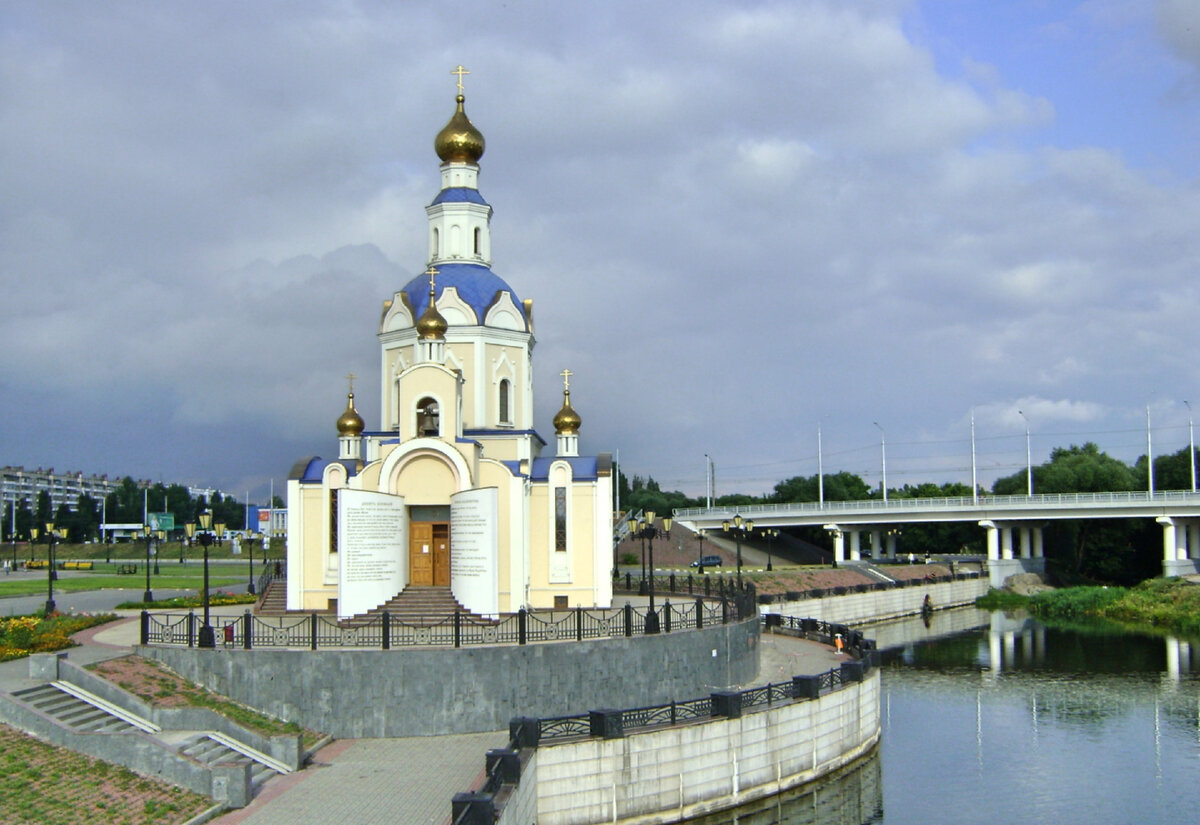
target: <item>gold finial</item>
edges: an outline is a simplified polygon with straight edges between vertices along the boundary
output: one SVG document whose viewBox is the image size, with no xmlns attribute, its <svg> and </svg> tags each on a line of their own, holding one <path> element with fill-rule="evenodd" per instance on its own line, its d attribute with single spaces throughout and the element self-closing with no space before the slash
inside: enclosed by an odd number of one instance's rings
<svg viewBox="0 0 1200 825">
<path fill-rule="evenodd" d="M 572 408 L 570 399 L 569 380 L 572 373 L 569 369 L 565 369 L 559 374 L 564 378 L 563 403 L 562 407 L 552 420 L 557 435 L 578 435 L 581 424 L 581 419 L 577 412 Z"/>
<path fill-rule="evenodd" d="M 446 320 L 439 313 L 436 306 L 436 295 L 435 278 L 439 270 L 431 264 L 424 274 L 428 275 L 430 279 L 430 287 L 428 304 L 425 311 L 415 324 L 419 337 L 423 339 L 443 339 L 448 326 Z"/>
<path fill-rule="evenodd" d="M 564 380 L 564 390 L 569 392 L 569 379 L 574 373 L 568 369 L 564 369 L 560 374 Z"/>
<path fill-rule="evenodd" d="M 470 73 L 461 64 L 456 67 L 456 69 L 449 72 L 453 75 L 457 75 L 457 89 L 460 96 L 464 91 L 464 87 L 462 82 L 463 76 Z"/>
<path fill-rule="evenodd" d="M 358 377 L 351 371 L 346 377 L 349 383 L 349 392 L 352 396 L 354 387 L 353 388 L 354 380 Z"/>
<path fill-rule="evenodd" d="M 430 265 L 424 274 L 428 275 L 430 279 L 430 294 L 435 295 L 435 279 L 437 274 L 439 274 L 439 270 L 434 266 Z"/>
</svg>

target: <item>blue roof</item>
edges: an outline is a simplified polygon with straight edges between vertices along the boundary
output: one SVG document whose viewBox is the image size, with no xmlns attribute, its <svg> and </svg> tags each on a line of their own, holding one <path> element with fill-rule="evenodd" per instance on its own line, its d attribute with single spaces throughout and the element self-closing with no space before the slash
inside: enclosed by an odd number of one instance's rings
<svg viewBox="0 0 1200 825">
<path fill-rule="evenodd" d="M 486 266 L 462 263 L 437 263 L 438 274 L 435 281 L 439 299 L 446 287 L 455 287 L 459 296 L 471 306 L 481 323 L 487 310 L 492 304 L 498 292 L 508 291 L 525 321 L 529 322 L 520 299 L 508 284 Z M 418 318 L 424 313 L 428 299 L 429 277 L 423 273 L 414 278 L 403 288 Z"/>
<path fill-rule="evenodd" d="M 450 187 L 440 191 L 437 196 L 431 204 L 431 206 L 443 203 L 456 202 L 468 202 L 487 206 L 488 205 L 477 189 L 465 187 Z"/>
</svg>

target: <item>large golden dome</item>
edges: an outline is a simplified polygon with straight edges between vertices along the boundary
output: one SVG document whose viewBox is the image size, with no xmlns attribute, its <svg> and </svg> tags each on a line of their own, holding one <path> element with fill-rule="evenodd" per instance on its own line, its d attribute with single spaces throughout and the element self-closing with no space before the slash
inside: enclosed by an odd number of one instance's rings
<svg viewBox="0 0 1200 825">
<path fill-rule="evenodd" d="M 365 426 L 363 420 L 354 407 L 354 395 L 352 391 L 348 395 L 347 407 L 337 421 L 337 428 L 339 436 L 346 437 L 356 437 L 361 435 Z"/>
<path fill-rule="evenodd" d="M 578 435 L 581 425 L 581 419 L 577 412 L 571 407 L 569 390 L 564 390 L 564 399 L 563 406 L 553 419 L 556 435 Z"/>
<path fill-rule="evenodd" d="M 464 162 L 477 163 L 485 151 L 485 141 L 481 132 L 471 123 L 464 110 L 464 96 L 460 93 L 456 98 L 457 105 L 455 113 L 435 138 L 435 150 L 442 162 Z"/>
</svg>

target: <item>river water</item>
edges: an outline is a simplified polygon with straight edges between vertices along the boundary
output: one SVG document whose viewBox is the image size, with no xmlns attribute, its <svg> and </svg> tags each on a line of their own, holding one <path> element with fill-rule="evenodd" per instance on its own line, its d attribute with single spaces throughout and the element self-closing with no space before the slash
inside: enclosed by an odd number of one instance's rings
<svg viewBox="0 0 1200 825">
<path fill-rule="evenodd" d="M 1014 823 L 1110 825 L 1200 822 L 1200 642 L 1110 631 L 1049 629 L 1031 620 L 973 610 L 939 613 L 928 628 L 916 621 L 867 629 L 883 646 L 882 743 L 875 755 L 855 768 L 810 790 L 696 822 L 784 823 L 917 825 Z"/>
</svg>

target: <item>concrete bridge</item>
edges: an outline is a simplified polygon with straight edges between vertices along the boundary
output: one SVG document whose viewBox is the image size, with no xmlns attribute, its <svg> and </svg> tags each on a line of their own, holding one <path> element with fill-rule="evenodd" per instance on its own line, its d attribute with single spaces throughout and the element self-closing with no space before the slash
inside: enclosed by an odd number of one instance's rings
<svg viewBox="0 0 1200 825">
<path fill-rule="evenodd" d="M 907 523 L 974 522 L 986 531 L 989 577 L 993 585 L 1000 586 L 1007 577 L 1020 572 L 1045 572 L 1043 528 L 1047 521 L 1066 519 L 1122 518 L 1152 518 L 1162 527 L 1164 576 L 1177 576 L 1200 572 L 1200 491 L 1158 491 L 998 496 L 879 499 L 680 509 L 673 514 L 677 522 L 693 530 L 721 531 L 723 523 L 739 515 L 759 527 L 822 526 L 832 534 L 835 560 L 841 563 L 895 557 L 898 527 Z"/>
</svg>

